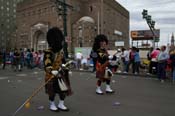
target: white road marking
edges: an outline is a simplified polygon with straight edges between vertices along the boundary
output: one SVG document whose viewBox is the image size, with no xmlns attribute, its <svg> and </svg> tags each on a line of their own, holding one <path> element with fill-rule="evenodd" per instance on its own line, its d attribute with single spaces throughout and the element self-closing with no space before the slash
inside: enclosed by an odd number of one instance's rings
<svg viewBox="0 0 175 116">
<path fill-rule="evenodd" d="M 0 80 L 8 79 L 8 77 L 0 77 Z"/>
<path fill-rule="evenodd" d="M 15 76 L 27 76 L 27 74 L 18 74 Z"/>
<path fill-rule="evenodd" d="M 33 74 L 38 74 L 38 72 L 34 72 Z"/>
</svg>

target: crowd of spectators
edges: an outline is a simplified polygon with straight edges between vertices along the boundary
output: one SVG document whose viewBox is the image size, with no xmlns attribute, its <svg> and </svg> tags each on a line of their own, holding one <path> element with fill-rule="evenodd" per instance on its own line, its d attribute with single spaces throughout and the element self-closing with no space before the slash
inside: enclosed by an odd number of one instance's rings
<svg viewBox="0 0 175 116">
<path fill-rule="evenodd" d="M 2 55 L 0 55 L 1 57 L 2 69 L 5 69 L 6 65 L 11 65 L 11 68 L 15 71 L 22 71 L 23 68 L 26 67 L 29 69 L 33 69 L 33 68 L 37 67 L 42 69 L 43 67 L 43 51 L 39 50 L 40 51 L 35 51 L 32 49 L 24 49 L 20 48 L 22 49 L 12 49 L 8 51 L 4 49 L 2 49 L 0 53 Z"/>
<path fill-rule="evenodd" d="M 150 75 L 155 75 L 162 83 L 166 78 L 167 80 L 167 72 L 170 73 L 169 78 L 175 83 L 175 46 L 171 46 L 168 50 L 165 45 L 155 49 L 151 48 L 150 49 L 147 54 L 147 66 L 144 65 L 143 60 L 140 56 L 139 50 L 140 49 L 135 47 L 129 48 L 122 48 L 117 50 L 110 62 L 110 67 L 109 67 L 113 73 L 126 73 L 124 74 L 130 73 L 136 75 L 140 74 L 142 70 L 143 69 L 147 69 L 147 72 L 144 72 L 145 74 Z M 25 67 L 28 69 L 32 69 L 36 67 L 43 69 L 43 50 L 35 51 L 32 49 L 24 49 L 20 48 L 22 49 L 12 49 L 8 51 L 7 52 L 4 48 L 0 52 L 0 61 L 2 65 L 2 69 L 5 69 L 6 65 L 11 65 L 12 69 L 15 71 L 21 71 Z M 91 51 L 88 58 L 84 57 L 80 50 L 78 52 L 74 54 L 74 60 L 75 68 L 79 70 L 85 70 L 89 68 L 90 67 L 92 67 L 92 72 L 95 72 L 95 64 L 97 54 L 92 51 Z"/>
</svg>

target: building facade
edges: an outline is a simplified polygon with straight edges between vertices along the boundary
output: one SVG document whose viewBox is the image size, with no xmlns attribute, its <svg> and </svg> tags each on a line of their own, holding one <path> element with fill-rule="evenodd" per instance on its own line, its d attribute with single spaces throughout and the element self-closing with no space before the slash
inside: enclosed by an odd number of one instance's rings
<svg viewBox="0 0 175 116">
<path fill-rule="evenodd" d="M 0 44 L 0 48 L 7 48 L 11 46 L 12 45 L 12 41 L 15 41 L 12 39 L 16 38 L 16 33 L 15 35 L 16 27 L 16 7 L 17 3 L 21 2 L 23 0 L 0 0 L 0 42 L 1 40 Z"/>
<path fill-rule="evenodd" d="M 66 2 L 69 6 L 66 10 L 66 14 L 67 22 L 66 20 L 67 28 L 67 33 L 65 39 L 68 44 L 68 51 L 73 52 L 75 47 L 92 47 L 94 39 L 97 34 L 106 34 L 109 39 L 109 49 L 116 49 L 115 42 L 123 42 L 125 47 L 129 47 L 129 12 L 114 0 L 66 0 Z M 22 2 L 17 5 L 17 43 L 18 47 L 27 48 L 34 48 L 34 50 L 41 50 L 47 48 L 46 35 L 47 30 L 52 27 L 55 26 L 59 27 L 62 30 L 64 30 L 64 22 L 65 20 L 61 11 L 65 10 L 62 5 L 63 0 L 56 0 L 61 2 L 55 6 L 54 0 L 27 0 Z"/>
</svg>

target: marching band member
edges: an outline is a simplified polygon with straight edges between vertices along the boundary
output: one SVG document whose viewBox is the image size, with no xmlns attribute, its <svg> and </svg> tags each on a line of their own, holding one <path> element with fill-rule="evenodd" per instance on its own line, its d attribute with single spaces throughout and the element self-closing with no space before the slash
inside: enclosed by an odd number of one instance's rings
<svg viewBox="0 0 175 116">
<path fill-rule="evenodd" d="M 56 27 L 52 27 L 54 28 L 49 29 L 47 33 L 47 40 L 49 47 L 49 49 L 44 51 L 44 67 L 46 74 L 45 79 L 46 83 L 48 80 L 48 82 L 45 87 L 46 93 L 48 94 L 50 103 L 49 109 L 52 111 L 60 111 L 58 110 L 64 111 L 68 111 L 68 109 L 64 104 L 64 102 L 66 95 L 70 95 L 71 93 L 70 83 L 68 75 L 68 70 L 63 62 L 64 60 L 64 56 L 62 50 L 64 42 L 64 37 L 60 29 Z M 58 93 L 60 100 L 57 106 L 55 104 L 55 97 Z"/>
<path fill-rule="evenodd" d="M 97 37 L 95 39 L 94 44 L 92 49 L 97 53 L 98 57 L 97 56 L 96 69 L 96 77 L 98 80 L 97 79 L 97 84 L 96 93 L 102 95 L 103 93 L 103 91 L 101 89 L 101 84 L 102 82 L 106 82 L 106 93 L 111 93 L 115 92 L 110 88 L 110 83 L 112 75 L 112 73 L 108 68 L 109 63 L 109 59 L 112 59 L 113 56 L 109 56 L 109 55 L 106 48 L 108 43 L 108 40 L 106 36 L 101 34 L 102 35 L 97 35 Z"/>
</svg>

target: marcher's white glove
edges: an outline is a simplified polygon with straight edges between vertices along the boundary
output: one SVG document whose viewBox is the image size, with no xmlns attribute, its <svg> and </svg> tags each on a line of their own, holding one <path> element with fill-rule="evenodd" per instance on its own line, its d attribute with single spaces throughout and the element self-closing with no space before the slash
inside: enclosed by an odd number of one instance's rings
<svg viewBox="0 0 175 116">
<path fill-rule="evenodd" d="M 55 77 L 58 73 L 58 71 L 56 70 L 52 70 L 51 72 Z"/>
<path fill-rule="evenodd" d="M 65 67 L 67 65 L 63 64 L 62 63 L 62 67 Z"/>
<path fill-rule="evenodd" d="M 110 56 L 107 57 L 111 60 L 113 57 L 111 54 Z"/>
<path fill-rule="evenodd" d="M 74 62 L 71 60 L 69 61 L 65 64 L 62 64 L 62 67 L 66 67 L 70 65 L 70 64 Z"/>
</svg>

